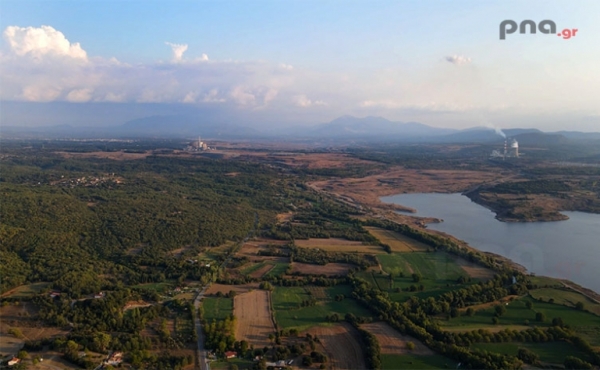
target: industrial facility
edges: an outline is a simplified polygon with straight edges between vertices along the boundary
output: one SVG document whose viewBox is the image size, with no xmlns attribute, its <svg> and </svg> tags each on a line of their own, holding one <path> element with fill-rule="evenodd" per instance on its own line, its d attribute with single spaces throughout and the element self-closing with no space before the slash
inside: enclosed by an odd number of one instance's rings
<svg viewBox="0 0 600 370">
<path fill-rule="evenodd" d="M 196 140 L 192 141 L 189 145 L 184 148 L 185 151 L 197 152 L 210 150 L 213 149 L 206 144 L 208 143 L 203 142 L 199 136 L 197 142 Z"/>
<path fill-rule="evenodd" d="M 504 142 L 504 147 L 502 152 L 498 150 L 493 150 L 490 156 L 492 158 L 519 158 L 519 145 L 517 140 L 513 138 L 510 141 L 510 145 L 507 138 Z"/>
</svg>

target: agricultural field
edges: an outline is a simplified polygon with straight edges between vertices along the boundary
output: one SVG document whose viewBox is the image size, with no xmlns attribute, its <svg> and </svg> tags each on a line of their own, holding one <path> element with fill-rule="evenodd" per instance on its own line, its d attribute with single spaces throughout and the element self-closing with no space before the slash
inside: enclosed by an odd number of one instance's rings
<svg viewBox="0 0 600 370">
<path fill-rule="evenodd" d="M 292 274 L 298 273 L 304 275 L 317 275 L 334 276 L 338 276 L 347 275 L 348 271 L 355 266 L 349 264 L 339 263 L 330 263 L 323 265 L 310 264 L 295 262 L 291 264 L 292 268 Z"/>
<path fill-rule="evenodd" d="M 525 348 L 530 350 L 535 353 L 540 357 L 540 361 L 557 364 L 563 364 L 565 357 L 570 356 L 575 356 L 589 361 L 588 355 L 571 344 L 567 342 L 548 342 L 542 343 L 520 342 L 511 342 L 507 343 L 476 343 L 471 346 L 471 348 L 478 349 L 516 356 L 519 348 Z"/>
<path fill-rule="evenodd" d="M 218 293 L 224 294 L 228 294 L 232 291 L 238 294 L 248 292 L 255 289 L 258 289 L 259 285 L 258 283 L 250 283 L 242 285 L 232 285 L 220 284 L 214 283 L 216 284 L 211 284 L 206 293 L 208 296 L 217 294 Z"/>
<path fill-rule="evenodd" d="M 550 326 L 553 318 L 561 317 L 565 323 L 569 325 L 578 332 L 594 346 L 600 345 L 600 341 L 598 338 L 598 332 L 600 332 L 600 317 L 585 311 L 579 311 L 562 305 L 536 301 L 530 297 L 524 297 L 513 301 L 506 305 L 506 312 L 499 319 L 499 324 L 493 326 L 504 329 L 504 328 L 517 326 L 519 327 L 526 326 L 526 319 L 530 325 L 534 325 L 544 327 Z M 462 315 L 461 317 L 442 321 L 440 325 L 450 330 L 472 330 L 482 328 L 489 328 L 494 316 L 494 307 L 490 307 L 485 309 L 476 311 L 472 317 Z M 536 312 L 542 312 L 546 319 L 542 322 L 536 321 Z M 526 302 L 531 302 L 533 305 L 532 309 L 526 308 Z"/>
<path fill-rule="evenodd" d="M 366 369 L 363 347 L 362 349 L 358 333 L 351 325 L 345 323 L 338 324 L 324 327 L 320 326 L 312 328 L 306 331 L 319 338 L 329 359 L 329 362 L 334 369 Z"/>
<path fill-rule="evenodd" d="M 204 297 L 202 301 L 202 305 L 204 313 L 203 316 L 206 321 L 210 322 L 213 320 L 224 320 L 228 316 L 233 313 L 233 299 L 225 297 Z"/>
<path fill-rule="evenodd" d="M 397 302 L 404 302 L 413 295 L 422 298 L 439 295 L 462 286 L 457 283 L 457 279 L 462 276 L 467 277 L 468 275 L 458 264 L 456 258 L 444 252 L 415 252 L 411 253 L 396 253 L 376 256 L 380 262 L 383 272 L 362 272 L 357 275 L 370 283 L 377 288 L 388 292 L 391 299 Z M 413 272 L 421 277 L 416 281 L 412 276 Z M 422 286 L 422 290 L 416 288 Z M 393 275 L 391 280 L 389 274 Z"/>
<path fill-rule="evenodd" d="M 456 361 L 447 358 L 439 355 L 425 355 L 403 354 L 402 355 L 396 354 L 381 354 L 382 370 L 412 369 L 456 369 L 458 364 Z"/>
<path fill-rule="evenodd" d="M 245 369 L 251 369 L 254 363 L 254 362 L 248 360 L 237 358 L 233 358 L 233 359 L 214 361 L 210 363 L 210 369 L 220 369 L 227 370 L 231 369 L 232 365 L 236 365 L 240 370 Z"/>
<path fill-rule="evenodd" d="M 273 306 L 275 313 L 275 318 L 279 328 L 304 330 L 317 325 L 330 325 L 325 317 L 337 313 L 343 319 L 347 312 L 359 316 L 372 317 L 369 310 L 361 306 L 351 298 L 346 298 L 341 301 L 335 301 L 334 298 L 336 294 L 343 294 L 347 297 L 349 296 L 349 291 L 336 287 L 327 288 L 326 293 L 327 299 L 320 299 L 313 295 L 309 294 L 305 288 L 299 287 L 277 287 L 273 293 Z M 314 297 L 317 301 L 315 305 L 306 307 L 300 307 L 303 301 L 308 301 Z"/>
<path fill-rule="evenodd" d="M 256 290 L 245 294 L 236 295 L 234 299 L 234 314 L 237 319 L 235 332 L 236 339 L 241 340 L 246 340 L 258 348 L 271 344 L 267 335 L 275 333 L 275 329 L 271 315 L 270 304 L 270 292 L 262 290 Z"/>
<path fill-rule="evenodd" d="M 431 248 L 425 244 L 408 237 L 396 232 L 375 227 L 365 227 L 369 232 L 373 236 L 383 243 L 389 245 L 393 252 L 423 252 Z"/>
<path fill-rule="evenodd" d="M 401 354 L 426 355 L 431 355 L 435 354 L 431 350 L 418 340 L 409 336 L 400 334 L 399 332 L 384 322 L 375 322 L 361 325 L 361 328 L 375 335 L 380 345 L 382 354 Z M 410 350 L 406 347 L 408 342 L 412 342 L 415 346 L 414 349 Z"/>
<path fill-rule="evenodd" d="M 173 285 L 174 281 L 172 282 L 150 283 L 140 284 L 132 286 L 131 288 L 137 288 L 142 289 L 160 294 L 166 293 Z"/>
<path fill-rule="evenodd" d="M 295 240 L 295 244 L 299 247 L 306 248 L 317 248 L 329 252 L 365 253 L 377 254 L 386 253 L 380 246 L 370 245 L 366 245 L 358 241 L 353 241 L 337 238 L 319 239 L 321 238 L 311 238 L 309 239 L 301 239 Z"/>
<path fill-rule="evenodd" d="M 591 312 L 597 315 L 600 315 L 600 304 L 577 292 L 564 288 L 560 289 L 550 288 L 543 288 L 530 291 L 531 296 L 537 300 L 542 300 L 547 302 L 549 299 L 553 299 L 555 304 L 559 304 L 571 307 L 574 307 L 579 302 L 583 303 L 584 310 Z"/>
<path fill-rule="evenodd" d="M 429 278 L 435 280 L 449 280 L 454 281 L 459 277 L 465 275 L 465 273 L 456 262 L 455 258 L 444 252 L 436 252 L 428 253 L 423 252 L 419 253 L 398 253 L 382 255 L 377 257 L 381 264 L 385 272 L 397 275 L 402 271 L 406 276 L 414 273 L 418 273 L 424 278 Z"/>
<path fill-rule="evenodd" d="M 273 264 L 271 269 L 263 276 L 267 277 L 279 277 L 285 274 L 288 269 L 290 265 L 287 263 L 277 262 Z"/>
</svg>

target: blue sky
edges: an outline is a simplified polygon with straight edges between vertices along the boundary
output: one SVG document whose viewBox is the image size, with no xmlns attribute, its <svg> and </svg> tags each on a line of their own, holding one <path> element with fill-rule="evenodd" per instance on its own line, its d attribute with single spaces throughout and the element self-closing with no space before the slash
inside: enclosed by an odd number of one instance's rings
<svg viewBox="0 0 600 370">
<path fill-rule="evenodd" d="M 185 105 L 198 111 L 219 109 L 242 120 L 265 125 L 274 123 L 309 124 L 328 121 L 342 114 L 377 115 L 400 121 L 416 120 L 434 126 L 459 128 L 483 125 L 534 127 L 550 130 L 567 128 L 591 131 L 600 128 L 600 26 L 597 21 L 600 10 L 600 1 L 501 1 L 131 1 L 4 1 L 0 5 L 3 38 L 0 60 L 2 87 L 0 98 L 5 102 L 29 102 L 32 106 L 62 102 L 81 105 L 107 102 L 130 106 L 138 115 L 145 104 Z M 503 20 L 553 20 L 558 28 L 578 28 L 577 36 L 565 40 L 555 35 L 509 35 L 505 41 L 499 41 L 499 23 Z M 3 117 L 4 124 L 46 124 L 21 112 Z M 103 120 L 101 114 L 93 124 L 114 124 L 120 117 Z M 65 122 L 69 121 L 68 113 L 61 109 Z"/>
</svg>

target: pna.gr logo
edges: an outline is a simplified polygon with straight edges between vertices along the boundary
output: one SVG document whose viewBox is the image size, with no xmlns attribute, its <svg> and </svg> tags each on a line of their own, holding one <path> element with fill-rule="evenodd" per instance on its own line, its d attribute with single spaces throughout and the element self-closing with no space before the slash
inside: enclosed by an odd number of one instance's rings
<svg viewBox="0 0 600 370">
<path fill-rule="evenodd" d="M 566 28 L 557 34 L 555 21 L 547 20 L 542 21 L 537 25 L 533 20 L 524 20 L 518 26 L 517 22 L 510 20 L 505 20 L 500 23 L 499 29 L 500 35 L 500 40 L 505 40 L 507 34 L 514 34 L 518 29 L 520 34 L 536 34 L 537 29 L 541 34 L 554 34 L 565 39 L 569 39 L 572 37 L 576 36 L 578 29 L 572 29 Z"/>
</svg>

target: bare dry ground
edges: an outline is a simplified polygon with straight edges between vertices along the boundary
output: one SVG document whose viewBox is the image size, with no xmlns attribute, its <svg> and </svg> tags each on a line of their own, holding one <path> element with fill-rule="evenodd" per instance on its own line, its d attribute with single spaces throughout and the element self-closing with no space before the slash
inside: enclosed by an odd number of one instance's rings
<svg viewBox="0 0 600 370">
<path fill-rule="evenodd" d="M 270 309 L 270 292 L 262 290 L 255 290 L 250 292 L 236 295 L 234 298 L 234 314 L 237 319 L 235 334 L 237 340 L 245 340 L 259 348 L 270 345 L 268 335 L 275 332 L 275 328 L 272 319 Z"/>
<path fill-rule="evenodd" d="M 333 238 L 311 238 L 304 240 L 295 240 L 295 244 L 300 247 L 309 248 L 318 248 L 326 251 L 335 252 L 346 252 L 369 253 L 386 253 L 381 247 L 372 245 L 365 245 L 358 241 L 350 241 L 345 239 Z"/>
<path fill-rule="evenodd" d="M 374 322 L 367 324 L 361 325 L 361 328 L 366 330 L 375 335 L 380 345 L 382 354 L 401 354 L 408 353 L 418 355 L 433 355 L 434 352 L 417 339 L 409 336 L 400 334 L 399 332 L 384 322 Z M 408 350 L 406 346 L 408 342 L 413 342 L 415 346 L 414 350 Z"/>
<path fill-rule="evenodd" d="M 123 309 L 124 312 L 131 309 L 135 308 L 139 308 L 148 307 L 152 305 L 151 303 L 146 302 L 142 300 L 138 301 L 130 301 L 126 303 Z"/>
<path fill-rule="evenodd" d="M 248 283 L 250 284 L 238 285 L 212 284 L 206 292 L 207 295 L 212 295 L 220 292 L 225 295 L 231 291 L 235 291 L 237 295 L 238 294 L 246 293 L 254 290 L 258 289 L 259 283 Z"/>
<path fill-rule="evenodd" d="M 62 359 L 62 354 L 58 352 L 52 351 L 44 351 L 35 353 L 38 355 L 44 360 L 36 365 L 29 364 L 28 369 L 45 370 L 49 370 L 80 369 L 80 367 Z M 98 358 L 98 364 L 102 361 Z"/>
<path fill-rule="evenodd" d="M 396 232 L 375 227 L 365 227 L 369 232 L 372 235 L 378 239 L 383 243 L 389 245 L 394 252 L 406 252 L 425 251 L 430 248 L 425 244 Z"/>
<path fill-rule="evenodd" d="M 277 214 L 276 217 L 278 223 L 282 223 L 287 222 L 291 220 L 293 216 L 293 212 L 289 211 L 291 212 Z"/>
<path fill-rule="evenodd" d="M 487 268 L 468 261 L 464 259 L 460 258 L 456 258 L 455 260 L 458 265 L 472 278 L 487 280 L 493 278 L 496 273 L 492 270 Z"/>
<path fill-rule="evenodd" d="M 289 243 L 286 241 L 270 239 L 260 238 L 261 239 L 251 240 L 245 243 L 235 255 L 250 257 L 249 258 L 253 257 L 257 257 L 258 251 L 266 249 L 268 245 L 277 245 L 281 246 Z"/>
<path fill-rule="evenodd" d="M 290 265 L 292 265 L 292 274 L 299 273 L 305 275 L 320 275 L 331 276 L 346 275 L 351 268 L 356 267 L 350 264 L 338 263 L 329 263 L 325 265 L 308 264 L 295 262 Z"/>
<path fill-rule="evenodd" d="M 317 335 L 323 345 L 332 369 L 366 369 L 364 354 L 356 329 L 347 323 L 343 323 L 332 326 L 320 326 L 312 328 L 307 331 L 313 335 Z"/>
<path fill-rule="evenodd" d="M 378 174 L 368 176 L 360 178 L 350 178 L 315 181 L 309 184 L 313 189 L 323 190 L 338 196 L 344 196 L 355 202 L 371 207 L 406 210 L 410 211 L 410 208 L 399 206 L 382 204 L 378 198 L 382 196 L 404 193 L 417 193 L 433 192 L 448 193 L 465 191 L 479 184 L 499 179 L 503 175 L 499 173 L 479 171 L 457 170 L 429 170 L 407 169 L 400 166 L 396 166 Z"/>
</svg>

